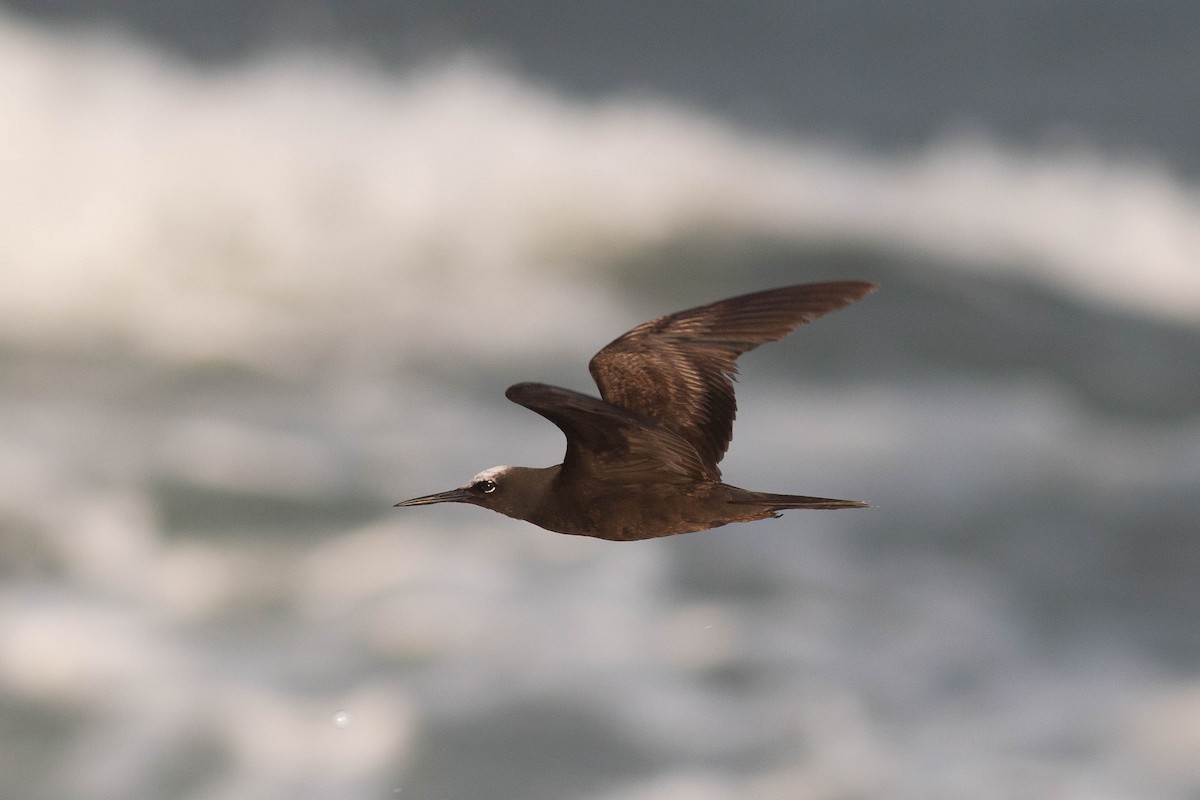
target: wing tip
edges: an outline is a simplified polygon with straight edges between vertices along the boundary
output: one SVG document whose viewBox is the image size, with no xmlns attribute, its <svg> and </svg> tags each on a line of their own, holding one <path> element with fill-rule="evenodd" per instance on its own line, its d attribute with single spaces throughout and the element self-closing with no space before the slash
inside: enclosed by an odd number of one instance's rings
<svg viewBox="0 0 1200 800">
<path fill-rule="evenodd" d="M 757 313 L 783 309 L 789 309 L 800 314 L 799 322 L 808 322 L 826 314 L 843 308 L 868 296 L 880 288 L 878 284 L 870 281 L 849 279 L 796 284 L 761 290 L 715 302 L 689 311 L 698 312 L 713 309 L 727 310 L 739 308 Z"/>
<path fill-rule="evenodd" d="M 506 399 L 514 400 L 526 393 L 529 388 L 534 385 L 532 382 L 518 382 L 508 387 L 505 392 Z"/>
<path fill-rule="evenodd" d="M 832 281 L 798 285 L 793 288 L 807 290 L 823 289 L 832 294 L 840 296 L 847 304 L 862 299 L 878 290 L 880 284 L 870 281 L 855 279 Z"/>
<path fill-rule="evenodd" d="M 522 381 L 514 384 L 508 387 L 505 392 L 505 397 L 511 401 L 521 404 L 534 397 L 543 396 L 556 389 L 546 384 L 529 381 Z"/>
<path fill-rule="evenodd" d="M 847 284 L 858 288 L 859 292 L 858 297 L 861 298 L 873 293 L 880 288 L 879 284 L 872 281 L 860 280 L 851 280 L 846 282 Z"/>
</svg>

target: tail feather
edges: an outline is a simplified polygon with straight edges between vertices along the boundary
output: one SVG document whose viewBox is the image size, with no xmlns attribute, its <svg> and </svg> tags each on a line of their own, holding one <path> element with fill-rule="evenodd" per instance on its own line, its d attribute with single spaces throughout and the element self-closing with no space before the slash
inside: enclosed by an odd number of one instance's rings
<svg viewBox="0 0 1200 800">
<path fill-rule="evenodd" d="M 779 494 L 745 491 L 745 495 L 732 497 L 730 502 L 737 505 L 755 505 L 768 507 L 773 510 L 796 509 L 805 508 L 830 510 L 848 508 L 865 508 L 870 506 L 865 501 Z"/>
</svg>

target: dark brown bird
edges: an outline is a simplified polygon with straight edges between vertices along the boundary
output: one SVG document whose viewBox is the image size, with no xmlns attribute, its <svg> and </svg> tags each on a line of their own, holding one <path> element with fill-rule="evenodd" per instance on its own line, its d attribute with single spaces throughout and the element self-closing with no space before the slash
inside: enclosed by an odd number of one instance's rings
<svg viewBox="0 0 1200 800">
<path fill-rule="evenodd" d="M 832 509 L 865 507 L 862 501 L 754 492 L 722 483 L 718 464 L 729 446 L 736 409 L 733 383 L 737 356 L 761 344 L 780 339 L 800 325 L 863 298 L 878 287 L 869 282 L 845 281 L 791 286 L 744 295 L 668 315 L 637 326 L 599 351 L 588 365 L 603 400 L 541 383 L 516 383 L 505 392 L 509 399 L 547 418 L 562 430 L 568 440 L 563 464 L 545 468 L 499 466 L 481 472 L 462 487 L 397 503 L 398 507 L 450 502 L 471 503 L 557 532 L 617 540 L 637 540 L 708 529 L 729 523 L 762 519 L 792 508 Z"/>
</svg>

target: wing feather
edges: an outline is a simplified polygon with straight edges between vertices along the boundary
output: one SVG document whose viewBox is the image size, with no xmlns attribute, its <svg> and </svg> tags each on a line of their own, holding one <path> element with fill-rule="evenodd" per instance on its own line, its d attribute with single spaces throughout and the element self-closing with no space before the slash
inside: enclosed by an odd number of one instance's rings
<svg viewBox="0 0 1200 800">
<path fill-rule="evenodd" d="M 588 366 L 605 402 L 657 422 L 689 442 L 710 469 L 715 471 L 731 440 L 736 407 L 733 383 L 737 356 L 764 343 L 780 339 L 800 325 L 859 300 L 875 290 L 876 284 L 859 281 L 841 281 L 791 286 L 748 294 L 669 314 L 636 327 L 600 350 Z"/>
<path fill-rule="evenodd" d="M 568 390 L 543 384 L 526 382 L 513 385 L 505 393 L 509 399 L 547 418 L 562 430 L 567 440 L 566 454 L 562 465 L 563 475 L 571 480 L 580 479 L 605 482 L 649 482 L 680 484 L 719 480 L 719 474 L 709 467 L 690 443 L 672 431 L 625 409 L 614 406 L 602 400 Z"/>
</svg>

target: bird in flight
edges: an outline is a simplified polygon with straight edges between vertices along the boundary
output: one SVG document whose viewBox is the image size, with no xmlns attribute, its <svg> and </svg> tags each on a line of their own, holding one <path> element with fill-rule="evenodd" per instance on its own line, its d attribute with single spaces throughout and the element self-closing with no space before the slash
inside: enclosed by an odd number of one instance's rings
<svg viewBox="0 0 1200 800">
<path fill-rule="evenodd" d="M 545 417 L 561 429 L 567 441 L 564 463 L 544 468 L 502 466 L 484 470 L 461 487 L 400 502 L 397 507 L 453 502 L 477 505 L 555 532 L 624 541 L 661 537 L 776 516 L 784 509 L 833 509 L 866 507 L 863 501 L 756 492 L 723 483 L 718 465 L 731 442 L 736 406 L 733 383 L 737 356 L 764 343 L 784 338 L 794 328 L 865 297 L 877 288 L 872 282 L 840 281 L 790 286 L 743 295 L 667 315 L 635 327 L 600 350 L 588 365 L 602 399 L 540 383 L 520 382 L 507 389 L 505 397 Z"/>
</svg>

